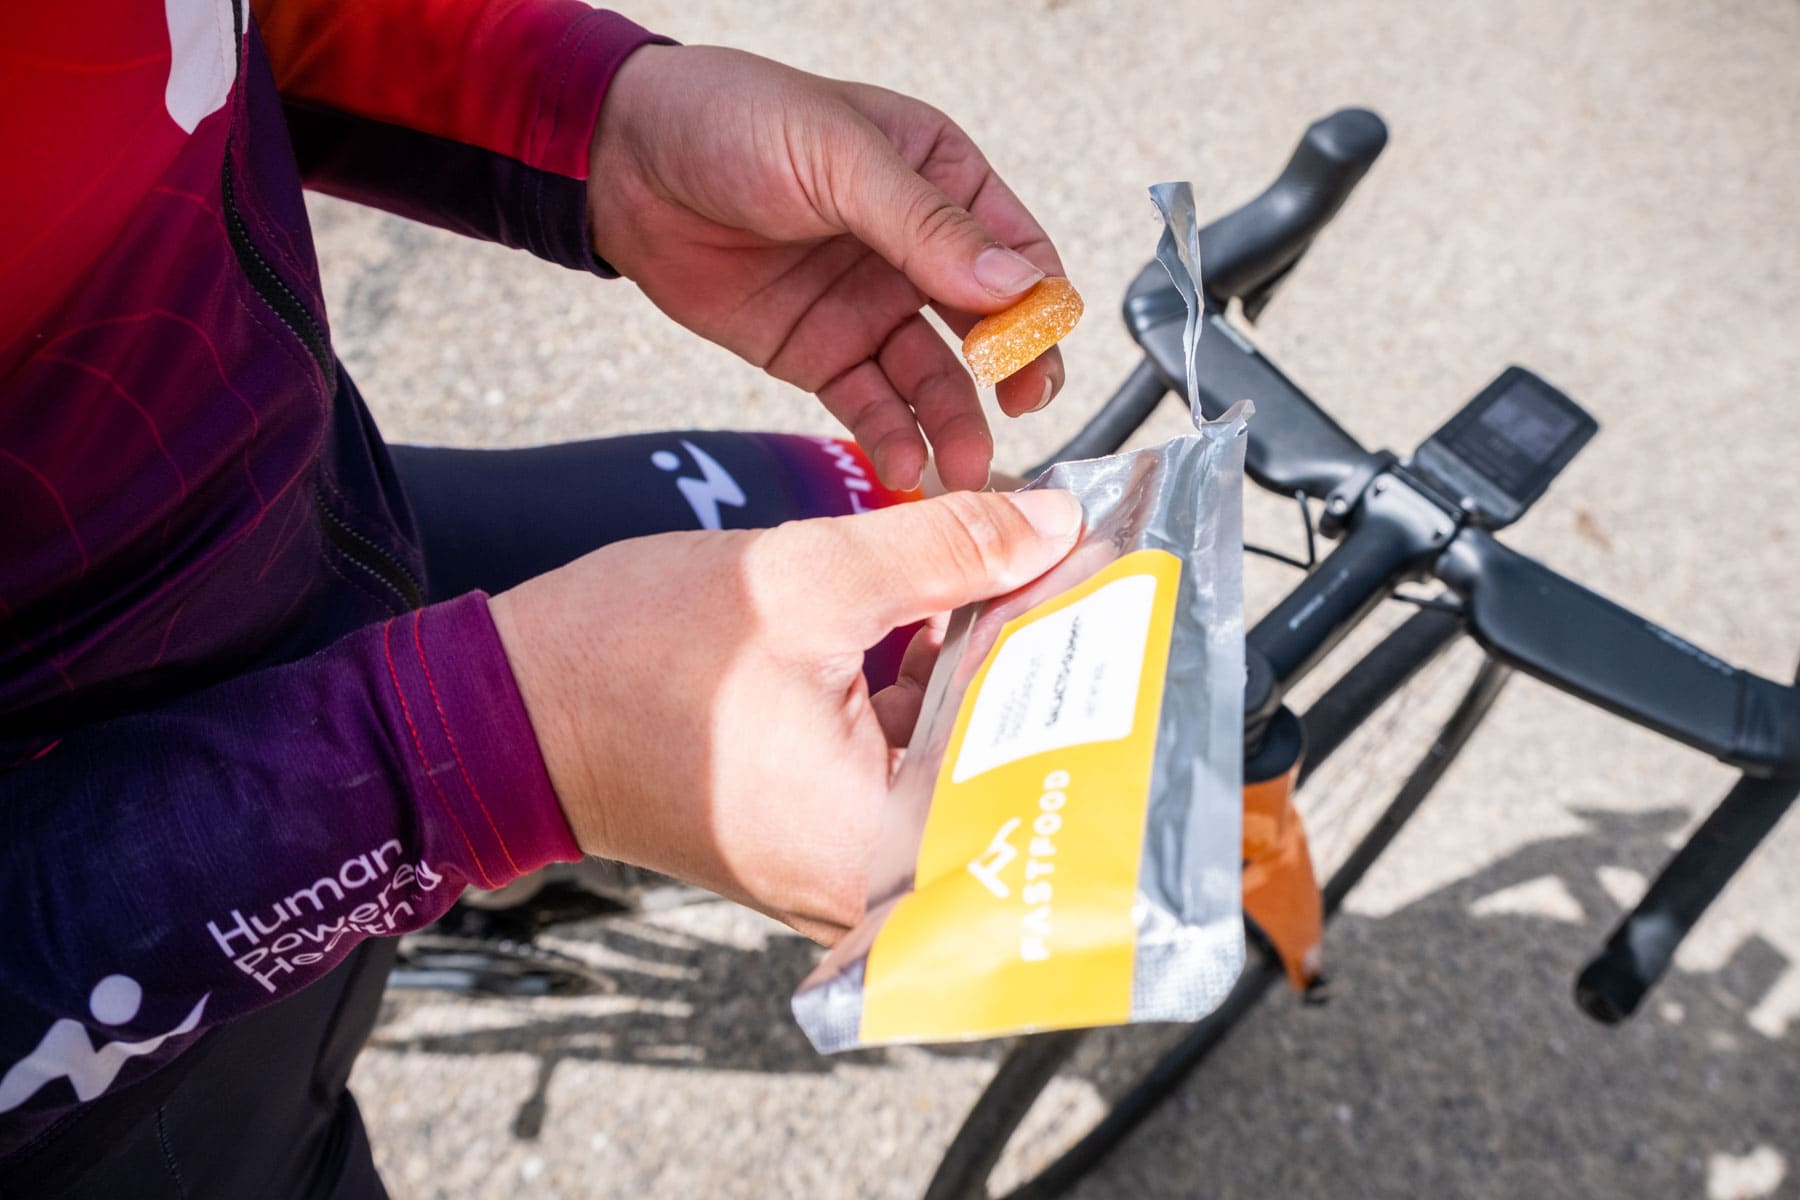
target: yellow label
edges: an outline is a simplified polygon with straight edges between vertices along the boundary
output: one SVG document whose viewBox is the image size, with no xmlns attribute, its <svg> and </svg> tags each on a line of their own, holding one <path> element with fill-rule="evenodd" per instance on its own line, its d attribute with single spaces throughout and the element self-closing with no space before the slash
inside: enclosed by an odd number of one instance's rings
<svg viewBox="0 0 1800 1200">
<path fill-rule="evenodd" d="M 1129 1019 L 1135 940 L 1132 916 L 1181 561 L 1164 550 L 1141 550 L 1121 558 L 1085 582 L 1006 623 L 964 697 L 938 777 L 918 856 L 914 890 L 899 901 L 870 947 L 860 1032 L 864 1043 L 985 1037 L 1026 1030 L 1124 1022 Z"/>
</svg>

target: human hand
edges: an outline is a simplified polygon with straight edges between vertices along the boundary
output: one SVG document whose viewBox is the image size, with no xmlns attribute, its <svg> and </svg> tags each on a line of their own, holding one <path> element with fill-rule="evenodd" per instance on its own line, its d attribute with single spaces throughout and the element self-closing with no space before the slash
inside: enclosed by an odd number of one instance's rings
<svg viewBox="0 0 1800 1200">
<path fill-rule="evenodd" d="M 983 315 L 1003 309 L 1045 274 L 1064 273 L 1048 237 L 964 133 L 941 112 L 884 89 L 815 77 L 751 55 L 718 48 L 647 46 L 630 55 L 609 86 L 592 150 L 589 195 L 595 249 L 673 319 L 780 378 L 813 392 L 854 435 L 890 488 L 916 484 L 931 441 L 940 477 L 952 488 L 981 488 L 987 478 L 993 443 L 968 372 L 919 311 L 927 301 L 960 337 Z M 1016 416 L 1042 407 L 1063 384 L 1062 358 L 1054 348 L 997 387 L 1001 410 Z"/>
<path fill-rule="evenodd" d="M 1080 505 L 1065 492 L 1047 490 L 1009 495 L 959 493 L 855 516 L 791 522 L 769 530 L 674 533 L 613 544 L 493 598 L 490 606 L 563 810 L 583 851 L 662 871 L 769 913 L 815 939 L 831 942 L 862 915 L 882 804 L 895 758 L 910 737 L 937 646 L 927 635 L 915 640 L 898 683 L 871 697 L 862 674 L 862 654 L 892 629 L 1022 586 L 1065 557 L 1080 530 Z"/>
</svg>

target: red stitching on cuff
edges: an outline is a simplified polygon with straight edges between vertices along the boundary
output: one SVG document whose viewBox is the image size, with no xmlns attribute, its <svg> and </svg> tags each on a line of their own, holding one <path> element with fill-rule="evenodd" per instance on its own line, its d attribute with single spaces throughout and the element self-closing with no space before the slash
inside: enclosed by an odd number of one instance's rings
<svg viewBox="0 0 1800 1200">
<path fill-rule="evenodd" d="M 515 861 L 505 840 L 471 776 L 449 725 L 422 645 L 421 628 L 423 610 L 415 610 L 413 626 L 415 646 L 421 667 L 425 675 L 442 730 L 449 744 L 464 781 L 487 821 L 515 877 L 524 873 Z"/>
<path fill-rule="evenodd" d="M 383 624 L 384 646 L 387 662 L 394 688 L 424 771 L 443 807 L 461 837 L 476 871 L 487 889 L 493 890 L 496 886 L 487 874 L 467 833 L 432 772 L 419 735 L 410 713 L 398 676 L 391 648 L 391 627 L 396 618 L 391 618 Z"/>
</svg>

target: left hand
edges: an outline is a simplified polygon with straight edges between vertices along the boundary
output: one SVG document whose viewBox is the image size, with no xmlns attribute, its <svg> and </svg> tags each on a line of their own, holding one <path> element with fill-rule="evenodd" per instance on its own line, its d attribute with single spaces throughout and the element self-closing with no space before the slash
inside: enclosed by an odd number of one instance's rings
<svg viewBox="0 0 1800 1200">
<path fill-rule="evenodd" d="M 583 851 L 661 871 L 757 908 L 824 942 L 833 941 L 862 916 L 891 768 L 918 718 L 941 626 L 914 639 L 897 684 L 871 696 L 863 672 L 864 651 L 893 629 L 1028 585 L 1069 553 L 1081 530 L 1081 507 L 1067 492 L 1045 489 L 1009 495 L 961 493 L 844 517 L 792 521 L 767 530 L 686 531 L 616 542 L 492 598 L 489 606 L 559 801 Z"/>
<path fill-rule="evenodd" d="M 917 484 L 932 442 L 939 476 L 951 488 L 981 488 L 988 479 L 993 443 L 969 373 L 919 311 L 928 301 L 959 336 L 984 314 L 1002 310 L 1045 274 L 1063 274 L 1057 254 L 1041 228 L 959 127 L 930 106 L 882 89 L 812 76 L 754 56 L 718 48 L 647 46 L 630 55 L 610 84 L 592 149 L 589 193 L 594 248 L 673 319 L 780 378 L 813 392 L 856 438 L 891 488 Z M 997 387 L 1001 410 L 1015 416 L 1043 407 L 1063 384 L 1063 362 L 1054 348 Z"/>
</svg>

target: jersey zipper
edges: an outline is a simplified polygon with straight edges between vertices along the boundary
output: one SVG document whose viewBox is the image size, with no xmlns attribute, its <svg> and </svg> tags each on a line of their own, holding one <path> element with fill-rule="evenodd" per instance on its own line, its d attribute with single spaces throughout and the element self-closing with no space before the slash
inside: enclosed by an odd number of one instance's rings
<svg viewBox="0 0 1800 1200">
<path fill-rule="evenodd" d="M 238 56 L 232 99 L 231 127 L 227 132 L 221 171 L 223 210 L 230 244 L 241 269 L 257 294 L 304 346 L 324 374 L 328 391 L 333 388 L 335 375 L 328 341 L 323 331 L 303 302 L 282 279 L 252 240 L 236 205 L 233 172 L 232 138 L 237 124 L 237 90 L 244 85 L 246 16 L 243 4 L 233 3 L 231 7 L 234 33 L 234 47 Z"/>
<path fill-rule="evenodd" d="M 335 390 L 335 367 L 327 336 L 304 302 L 282 278 L 253 241 L 236 205 L 231 139 L 228 132 L 221 170 L 223 211 L 230 245 L 237 261 L 251 287 L 288 330 L 301 342 L 322 372 L 329 391 Z M 401 561 L 368 538 L 356 532 L 345 519 L 327 506 L 322 496 L 315 501 L 323 532 L 336 550 L 399 597 L 407 610 L 424 606 L 423 586 Z M 240 56 L 245 32 L 242 5 L 232 4 L 233 22 Z"/>
<path fill-rule="evenodd" d="M 306 348 L 329 383 L 335 380 L 335 370 L 327 337 L 298 295 L 286 284 L 251 239 L 235 204 L 231 149 L 228 142 L 222 166 L 222 198 L 229 240 L 239 265 L 255 293 Z M 337 550 L 400 597 L 408 610 L 423 606 L 423 590 L 416 578 L 399 560 L 350 527 L 346 521 L 327 506 L 321 496 L 316 505 L 326 537 Z"/>
<path fill-rule="evenodd" d="M 354 530 L 319 497 L 316 503 L 322 529 L 332 546 L 354 564 L 375 578 L 401 599 L 406 611 L 421 608 L 425 602 L 423 591 L 418 581 L 403 563 L 375 543 Z"/>
<path fill-rule="evenodd" d="M 252 287 L 265 303 L 305 347 L 329 382 L 334 374 L 328 342 L 322 330 L 302 301 L 282 279 L 251 239 L 235 204 L 231 147 L 227 144 L 222 169 L 222 196 L 229 240 L 236 258 Z"/>
</svg>

